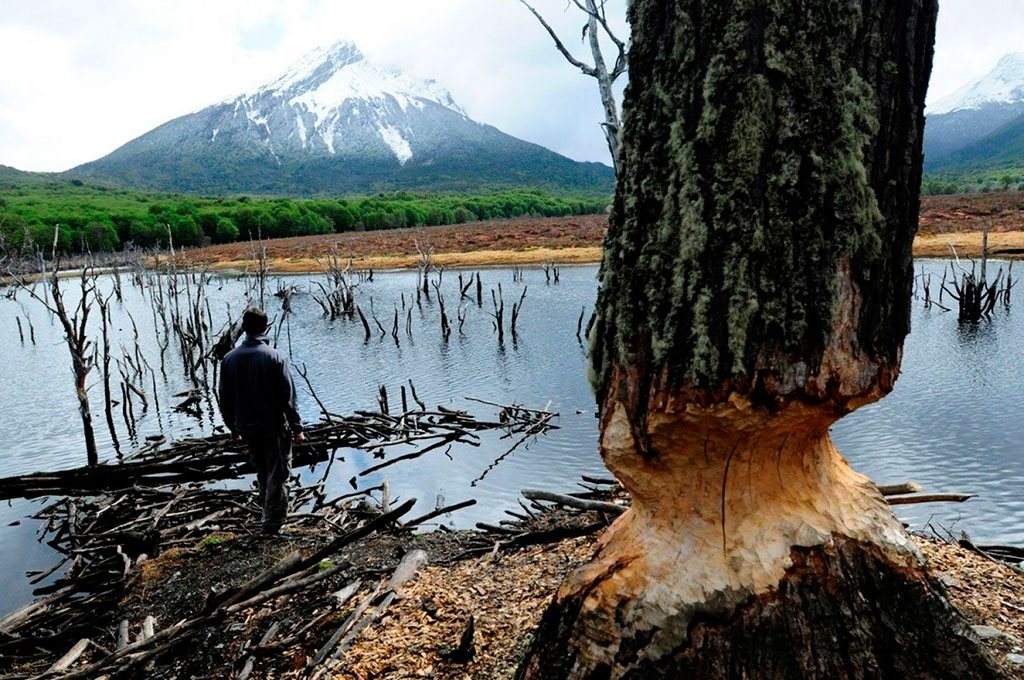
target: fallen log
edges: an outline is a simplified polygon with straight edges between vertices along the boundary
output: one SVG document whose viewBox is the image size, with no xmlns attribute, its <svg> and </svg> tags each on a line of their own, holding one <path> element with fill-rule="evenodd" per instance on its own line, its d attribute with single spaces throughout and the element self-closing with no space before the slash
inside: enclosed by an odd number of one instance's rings
<svg viewBox="0 0 1024 680">
<path fill-rule="evenodd" d="M 902 505 L 936 502 L 952 502 L 961 503 L 975 497 L 975 494 L 957 493 L 933 493 L 931 494 L 919 494 L 896 496 L 892 496 L 885 498 L 890 505 Z"/>
<path fill-rule="evenodd" d="M 242 668 L 236 676 L 236 680 L 247 680 L 253 670 L 256 658 L 253 654 L 247 656 Z M 257 646 L 262 647 L 270 643 L 276 635 L 280 627 L 280 622 L 274 622 L 268 629 L 260 639 Z"/>
<path fill-rule="evenodd" d="M 411 550 L 405 554 L 386 584 L 377 587 L 356 609 L 345 622 L 318 651 L 309 664 L 310 670 L 325 662 L 328 664 L 320 668 L 312 675 L 313 680 L 334 669 L 337 661 L 365 629 L 379 619 L 398 596 L 403 587 L 428 561 L 427 554 L 421 550 Z M 370 614 L 365 614 L 368 607 L 378 599 L 377 592 L 385 591 L 377 605 Z"/>
<path fill-rule="evenodd" d="M 626 508 L 615 503 L 595 500 L 591 500 L 540 490 L 523 489 L 521 493 L 525 498 L 535 501 L 545 501 L 581 510 L 611 513 L 615 515 L 621 514 Z"/>
<path fill-rule="evenodd" d="M 63 672 L 73 665 L 85 651 L 92 642 L 87 638 L 83 638 L 77 642 L 74 646 L 51 666 L 43 675 L 43 677 Z"/>
<path fill-rule="evenodd" d="M 275 582 L 287 574 L 293 573 L 292 569 L 303 560 L 300 552 L 293 551 L 280 560 L 272 567 L 237 587 L 228 589 L 212 595 L 208 598 L 204 610 L 210 612 L 221 606 L 228 607 L 238 602 L 246 596 L 246 594 L 262 590 L 267 584 Z"/>
<path fill-rule="evenodd" d="M 891 496 L 916 493 L 921 491 L 922 489 L 919 485 L 913 482 L 906 482 L 904 483 L 889 485 L 878 485 L 877 488 L 883 496 Z"/>
</svg>

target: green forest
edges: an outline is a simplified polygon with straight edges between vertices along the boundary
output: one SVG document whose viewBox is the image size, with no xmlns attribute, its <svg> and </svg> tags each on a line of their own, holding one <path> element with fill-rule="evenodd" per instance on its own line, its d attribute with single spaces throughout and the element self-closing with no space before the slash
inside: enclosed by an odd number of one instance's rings
<svg viewBox="0 0 1024 680">
<path fill-rule="evenodd" d="M 337 198 L 203 197 L 189 195 L 151 193 L 86 184 L 79 181 L 38 181 L 0 182 L 0 235 L 7 250 L 37 247 L 51 248 L 56 224 L 58 228 L 58 250 L 67 253 L 113 251 L 131 245 L 144 248 L 167 244 L 169 233 L 175 246 L 194 246 L 260 238 L 274 238 L 339 232 L 467 223 L 472 221 L 525 216 L 563 216 L 604 212 L 611 197 L 591 194 L 569 195 L 526 189 L 508 189 L 471 193 L 419 193 L 405 192 Z"/>
<path fill-rule="evenodd" d="M 940 195 L 974 193 L 987 193 L 995 191 L 1024 191 L 1024 166 L 1006 166 L 1008 167 L 938 172 L 927 174 L 923 179 L 922 190 L 923 195 Z"/>
</svg>

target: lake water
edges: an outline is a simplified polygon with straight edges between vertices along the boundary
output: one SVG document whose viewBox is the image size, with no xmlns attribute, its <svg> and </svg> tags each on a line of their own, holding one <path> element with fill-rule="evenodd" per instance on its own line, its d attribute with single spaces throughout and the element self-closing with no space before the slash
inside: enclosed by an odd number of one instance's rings
<svg viewBox="0 0 1024 680">
<path fill-rule="evenodd" d="M 469 397 L 558 411 L 560 427 L 494 464 L 510 443 L 486 436 L 480 447 L 453 446 L 450 460 L 438 451 L 360 479 L 361 489 L 388 480 L 394 496 L 419 498 L 421 511 L 475 497 L 479 504 L 450 516 L 448 523 L 456 527 L 500 520 L 524 487 L 571 491 L 582 474 L 606 474 L 596 450 L 597 428 L 593 398 L 585 376 L 585 353 L 575 336 L 580 309 L 590 312 L 596 293 L 596 267 L 563 267 L 558 285 L 548 285 L 542 269 L 524 269 L 524 282 L 514 282 L 511 269 L 483 269 L 484 307 L 467 300 L 463 334 L 454 328 L 447 344 L 441 338 L 435 300 L 413 307 L 413 340 L 374 337 L 366 344 L 359 321 L 325 319 L 309 294 L 294 295 L 292 322 L 281 331 L 280 346 L 287 351 L 287 330 L 294 363 L 305 365 L 321 399 L 334 413 L 375 408 L 378 385 L 388 385 L 393 410 L 398 402 L 398 386 L 412 378 L 423 401 L 493 416 L 494 409 L 464 400 Z M 906 342 L 903 374 L 892 395 L 845 418 L 833 428 L 834 439 L 854 466 L 882 484 L 914 480 L 930 491 L 976 492 L 979 497 L 961 505 L 938 504 L 899 507 L 898 514 L 917 528 L 931 522 L 987 542 L 1024 543 L 1024 406 L 1020 397 L 1024 379 L 1024 318 L 1019 309 L 997 311 L 993 320 L 971 327 L 960 327 L 955 315 L 914 303 L 913 332 Z M 0 332 L 6 351 L 0 395 L 0 476 L 81 465 L 85 457 L 67 353 L 60 331 L 39 304 L 22 294 L 14 301 L 0 298 Z M 0 573 L 7 577 L 0 591 L 0 611 L 28 600 L 31 589 L 22 572 L 51 565 L 55 554 L 36 540 L 37 523 L 28 520 L 8 527 L 39 507 L 42 501 L 15 501 L 0 509 Z M 212 432 L 217 419 L 198 420 L 167 408 L 174 394 L 189 387 L 171 350 L 168 354 L 168 379 L 157 384 L 162 410 L 151 409 L 138 423 L 138 437 L 161 433 L 173 438 Z M 413 304 L 417 276 L 414 272 L 381 273 L 359 287 L 357 299 L 365 311 L 372 304 L 388 329 L 396 306 Z M 114 355 L 122 342 L 131 347 L 130 311 L 138 326 L 144 355 L 154 367 L 159 366 L 149 303 L 125 280 L 123 305 L 114 304 Z M 524 285 L 528 287 L 517 339 L 499 344 L 492 326 L 488 290 L 502 283 L 507 318 Z M 243 284 L 225 277 L 207 287 L 216 324 L 243 306 Z M 348 479 L 376 461 L 361 452 L 345 451 L 331 472 L 332 492 L 350 490 Z M 96 369 L 91 388 L 95 428 L 102 458 L 114 456 L 102 409 L 102 386 Z M 456 327 L 457 272 L 446 271 L 442 282 L 449 314 Z M 15 317 L 29 315 L 36 330 L 36 345 L 20 343 Z M 317 420 L 318 409 L 299 382 L 300 409 L 306 420 Z M 298 276 L 281 279 L 305 291 L 314 277 Z M 942 261 L 923 261 L 916 266 L 941 275 Z M 122 448 L 131 448 L 118 416 Z M 273 315 L 280 302 L 269 297 L 268 309 Z"/>
</svg>

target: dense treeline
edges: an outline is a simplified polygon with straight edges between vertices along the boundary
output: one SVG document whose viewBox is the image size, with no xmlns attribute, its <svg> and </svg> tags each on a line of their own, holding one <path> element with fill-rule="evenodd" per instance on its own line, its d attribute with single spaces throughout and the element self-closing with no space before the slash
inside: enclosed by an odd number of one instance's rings
<svg viewBox="0 0 1024 680">
<path fill-rule="evenodd" d="M 927 195 L 943 195 L 969 193 L 988 193 L 998 191 L 1024 191 L 1024 167 L 1009 167 L 1008 168 L 981 170 L 970 172 L 948 173 L 941 173 L 925 176 L 922 186 L 922 194 Z"/>
<path fill-rule="evenodd" d="M 127 246 L 148 247 L 167 244 L 169 233 L 176 246 L 190 246 L 260 238 L 271 238 L 339 232 L 464 223 L 477 220 L 525 216 L 560 216 L 604 212 L 609 197 L 590 195 L 558 195 L 536 190 L 512 189 L 473 194 L 424 194 L 403 192 L 362 197 L 301 199 L 256 197 L 197 197 L 174 194 L 156 194 L 86 185 L 76 182 L 0 185 L 0 235 L 8 249 L 34 245 L 51 247 L 55 225 L 59 225 L 58 248 L 65 252 L 116 250 Z"/>
</svg>

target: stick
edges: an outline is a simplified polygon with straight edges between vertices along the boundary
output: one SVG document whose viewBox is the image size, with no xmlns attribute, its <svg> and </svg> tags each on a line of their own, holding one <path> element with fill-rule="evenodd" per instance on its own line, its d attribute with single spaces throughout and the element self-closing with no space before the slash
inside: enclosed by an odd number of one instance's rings
<svg viewBox="0 0 1024 680">
<path fill-rule="evenodd" d="M 265 601 L 258 595 L 248 600 L 243 600 L 229 606 L 221 605 L 209 613 L 179 623 L 158 632 L 150 638 L 129 645 L 108 655 L 94 663 L 63 676 L 66 680 L 81 678 L 94 678 L 101 675 L 100 671 L 121 665 L 124 661 L 139 663 L 160 653 L 170 646 L 179 643 L 199 629 L 220 620 L 224 616 Z M 411 499 L 392 512 L 377 517 L 358 528 L 336 539 L 320 550 L 286 570 L 277 571 L 273 566 L 279 580 L 315 565 L 341 548 L 396 520 L 411 508 L 415 501 Z M 278 594 L 283 594 L 299 587 L 298 583 L 284 585 L 278 589 Z M 253 582 L 260 581 L 258 576 Z"/>
<path fill-rule="evenodd" d="M 84 638 L 79 641 L 44 673 L 43 676 L 62 672 L 68 669 L 85 651 L 92 642 L 88 638 Z"/>
<path fill-rule="evenodd" d="M 883 496 L 892 496 L 904 494 L 911 494 L 920 492 L 922 490 L 920 486 L 913 482 L 905 482 L 900 484 L 888 485 L 879 485 L 877 488 Z"/>
<path fill-rule="evenodd" d="M 899 505 L 914 504 L 934 502 L 954 502 L 961 503 L 975 497 L 975 494 L 952 493 L 937 493 L 935 494 L 923 494 L 887 497 L 887 502 L 891 505 Z"/>
<path fill-rule="evenodd" d="M 448 506 L 440 508 L 404 523 L 404 528 L 409 528 L 420 524 L 442 515 L 475 505 L 477 502 L 474 498 Z"/>
<path fill-rule="evenodd" d="M 529 500 L 546 501 L 582 510 L 606 512 L 616 515 L 623 513 L 627 509 L 614 503 L 585 499 L 539 490 L 525 489 L 520 493 Z"/>
<path fill-rule="evenodd" d="M 255 655 L 249 654 L 244 663 L 243 667 L 237 676 L 237 680 L 246 680 L 252 672 L 255 662 Z M 280 627 L 280 621 L 275 621 L 268 629 L 260 639 L 257 645 L 261 647 L 269 643 L 276 635 Z"/>
</svg>

